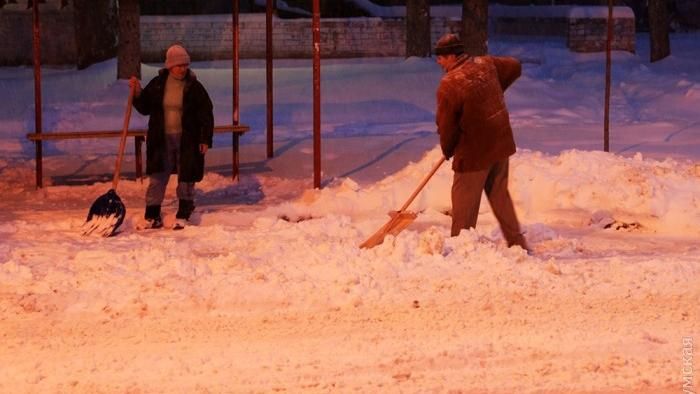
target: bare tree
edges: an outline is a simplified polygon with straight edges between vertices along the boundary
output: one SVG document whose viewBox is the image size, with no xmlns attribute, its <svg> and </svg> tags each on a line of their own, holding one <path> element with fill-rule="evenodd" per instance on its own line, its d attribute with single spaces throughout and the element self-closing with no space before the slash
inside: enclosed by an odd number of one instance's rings
<svg viewBox="0 0 700 394">
<path fill-rule="evenodd" d="M 406 7 L 406 56 L 429 57 L 431 53 L 430 4 L 428 0 L 407 0 Z"/>
<path fill-rule="evenodd" d="M 650 36 L 650 61 L 653 62 L 660 60 L 670 55 L 669 22 L 668 7 L 667 0 L 649 0 L 648 5 Z"/>
<path fill-rule="evenodd" d="M 140 26 L 140 7 L 139 0 L 119 0 L 119 32 L 117 56 L 118 54 L 117 79 L 127 79 L 134 75 L 140 78 L 141 72 Z"/>
<path fill-rule="evenodd" d="M 488 32 L 488 0 L 463 0 L 462 22 L 463 26 L 462 37 L 465 47 L 465 52 L 471 55 L 477 56 L 486 54 L 488 50 L 487 46 Z"/>
</svg>

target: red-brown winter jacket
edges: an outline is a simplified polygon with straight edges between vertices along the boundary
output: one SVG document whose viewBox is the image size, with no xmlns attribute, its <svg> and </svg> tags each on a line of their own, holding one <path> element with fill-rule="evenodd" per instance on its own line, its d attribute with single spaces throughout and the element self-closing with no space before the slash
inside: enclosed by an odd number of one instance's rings
<svg viewBox="0 0 700 394">
<path fill-rule="evenodd" d="M 494 163 L 504 159 L 515 153 L 515 144 L 508 114 L 504 99 L 504 92 L 521 74 L 521 64 L 517 59 L 510 57 L 498 57 L 492 56 L 470 57 L 462 54 L 457 62 L 442 78 L 437 91 L 437 110 L 436 119 L 441 147 L 446 158 L 454 157 L 451 169 L 457 172 L 475 171 L 487 169 Z"/>
</svg>

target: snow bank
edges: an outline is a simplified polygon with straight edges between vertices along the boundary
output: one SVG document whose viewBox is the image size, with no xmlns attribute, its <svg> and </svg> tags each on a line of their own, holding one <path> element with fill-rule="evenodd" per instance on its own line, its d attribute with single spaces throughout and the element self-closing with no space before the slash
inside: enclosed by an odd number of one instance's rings
<svg viewBox="0 0 700 394">
<path fill-rule="evenodd" d="M 204 208 L 194 220 L 197 225 L 180 232 L 135 230 L 141 211 L 135 207 L 124 225 L 123 234 L 107 239 L 94 239 L 78 236 L 83 216 L 70 212 L 44 215 L 44 234 L 39 241 L 32 236 L 36 227 L 24 219 L 7 222 L 0 229 L 8 238 L 2 245 L 0 284 L 10 294 L 33 296 L 32 308 L 69 311 L 130 310 L 144 303 L 150 308 L 187 308 L 197 306 L 216 309 L 269 304 L 303 309 L 355 305 L 370 302 L 392 303 L 405 302 L 419 288 L 423 299 L 435 301 L 434 287 L 446 283 L 490 283 L 512 283 L 515 289 L 528 285 L 535 274 L 540 286 L 561 288 L 561 282 L 541 281 L 552 277 L 539 259 L 528 257 L 519 248 L 505 249 L 484 199 L 479 227 L 456 238 L 449 238 L 449 190 L 452 174 L 448 164 L 441 168 L 410 209 L 421 213 L 416 223 L 397 237 L 389 236 L 384 244 L 371 250 L 360 250 L 357 246 L 388 219 L 385 213 L 400 206 L 440 156 L 439 148 L 434 148 L 423 159 L 373 185 L 362 187 L 347 178 L 322 190 L 305 191 L 297 200 L 250 210 L 231 209 L 224 206 Z M 638 232 L 662 235 L 698 235 L 700 176 L 698 166 L 671 161 L 644 160 L 640 154 L 631 159 L 598 152 L 569 151 L 555 157 L 525 150 L 512 157 L 511 190 L 528 236 L 535 249 L 557 248 L 565 227 L 595 232 L 615 231 L 596 227 L 593 218 L 602 210 L 618 222 L 639 223 Z M 238 189 L 226 178 L 210 173 L 201 184 L 200 193 L 226 195 L 253 193 L 254 189 Z M 89 188 L 60 186 L 49 187 L 41 197 L 50 201 L 78 199 L 88 191 L 107 190 L 106 183 Z M 130 199 L 143 192 L 143 185 L 128 181 L 122 193 Z M 5 313 L 23 307 L 7 300 L 1 305 Z M 568 253 L 576 255 L 575 246 Z"/>
</svg>

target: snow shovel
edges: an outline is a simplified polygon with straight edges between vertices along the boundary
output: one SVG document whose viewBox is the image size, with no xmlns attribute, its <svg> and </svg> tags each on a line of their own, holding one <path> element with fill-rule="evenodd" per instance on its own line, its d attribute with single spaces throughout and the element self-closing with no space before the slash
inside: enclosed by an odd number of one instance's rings
<svg viewBox="0 0 700 394">
<path fill-rule="evenodd" d="M 417 216 L 415 213 L 406 210 L 415 198 L 446 159 L 443 156 L 434 166 L 430 172 L 422 181 L 402 207 L 397 211 L 393 211 L 389 213 L 391 219 L 385 224 L 375 233 L 359 246 L 361 248 L 365 248 L 369 249 L 382 243 L 386 235 L 389 234 L 396 236 L 413 222 Z"/>
<path fill-rule="evenodd" d="M 86 221 L 82 227 L 83 231 L 83 235 L 100 235 L 106 237 L 113 235 L 124 220 L 126 213 L 126 209 L 116 191 L 120 176 L 121 165 L 126 143 L 128 128 L 131 114 L 134 91 L 133 87 L 129 93 L 120 142 L 119 150 L 117 156 L 111 189 L 106 193 L 96 199 L 89 210 Z"/>
</svg>

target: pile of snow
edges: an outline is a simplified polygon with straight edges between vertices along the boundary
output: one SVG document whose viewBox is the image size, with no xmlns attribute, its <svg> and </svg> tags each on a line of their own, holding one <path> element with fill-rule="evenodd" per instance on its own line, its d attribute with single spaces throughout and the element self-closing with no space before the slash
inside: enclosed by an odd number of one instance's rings
<svg viewBox="0 0 700 394">
<path fill-rule="evenodd" d="M 580 229 L 589 233 L 616 232 L 603 226 L 601 219 L 640 224 L 632 230 L 641 234 L 698 236 L 700 215 L 700 167 L 686 163 L 628 158 L 597 152 L 568 151 L 554 157 L 535 152 L 520 152 L 512 158 L 511 190 L 527 236 L 540 257 L 528 257 L 520 248 L 506 249 L 484 198 L 478 229 L 464 232 L 459 238 L 449 238 L 449 194 L 452 172 L 447 164 L 440 169 L 410 209 L 421 213 L 413 226 L 372 250 L 360 250 L 357 246 L 389 218 L 384 214 L 399 207 L 441 155 L 437 147 L 426 154 L 423 159 L 373 185 L 362 187 L 348 178 L 321 190 L 308 190 L 294 200 L 246 211 L 224 206 L 202 207 L 194 220 L 196 225 L 182 232 L 140 231 L 136 229 L 143 208 L 133 207 L 120 235 L 107 239 L 90 239 L 78 235 L 84 218 L 74 211 L 41 214 L 45 235 L 38 239 L 32 237 L 36 227 L 25 218 L 6 222 L 0 230 L 5 236 L 0 284 L 9 294 L 32 294 L 39 299 L 36 307 L 97 312 L 106 306 L 113 310 L 135 307 L 136 301 L 148 303 L 150 308 L 164 308 L 183 307 L 205 303 L 208 308 L 227 308 L 243 304 L 282 304 L 299 308 L 357 305 L 366 302 L 399 303 L 419 286 L 424 299 L 432 300 L 426 292 L 434 284 L 470 279 L 487 283 L 495 276 L 508 275 L 508 282 L 519 288 L 535 271 L 539 281 L 550 277 L 540 265 L 549 253 L 577 255 L 575 248 L 563 251 L 559 244 L 568 229 Z M 80 200 L 83 194 L 99 195 L 109 185 L 99 184 L 89 187 L 52 186 L 41 192 L 26 192 L 27 201 L 42 199 L 47 205 L 69 200 Z M 199 193 L 245 199 L 257 190 L 212 173 L 201 183 Z M 125 182 L 119 194 L 137 201 L 145 186 L 137 182 Z M 1 305 L 6 312 L 22 307 L 10 298 Z M 173 186 L 168 190 L 168 200 L 173 199 Z M 518 269 L 513 262 L 528 262 Z M 189 248 L 179 247 L 185 241 Z"/>
<path fill-rule="evenodd" d="M 251 60 L 241 69 L 242 115 L 253 127 L 241 146 L 243 170 L 239 183 L 210 170 L 198 185 L 196 213 L 184 231 L 140 230 L 146 183 L 122 178 L 118 190 L 129 211 L 118 235 L 107 239 L 79 235 L 90 203 L 109 189 L 116 141 L 87 141 L 46 144 L 46 188 L 34 189 L 34 147 L 24 137 L 33 127 L 31 68 L 0 69 L 0 88 L 12 97 L 0 109 L 0 327 L 6 349 L 0 356 L 0 392 L 241 392 L 256 391 L 321 392 L 479 391 L 500 392 L 674 392 L 680 390 L 681 344 L 698 335 L 700 182 L 698 110 L 700 78 L 697 35 L 674 36 L 674 57 L 649 66 L 643 44 L 638 54 L 615 54 L 611 153 L 598 152 L 601 142 L 603 56 L 570 54 L 560 42 L 491 41 L 491 50 L 527 59 L 522 78 L 506 93 L 519 149 L 510 162 L 510 191 L 534 255 L 505 245 L 487 201 L 483 199 L 477 228 L 449 237 L 451 168 L 444 164 L 410 207 L 419 216 L 410 227 L 371 250 L 357 247 L 388 220 L 387 212 L 399 208 L 440 156 L 433 125 L 434 89 L 442 73 L 432 59 L 355 59 L 324 62 L 323 157 L 325 188 L 310 188 L 311 71 L 303 60 L 276 63 L 276 158 L 264 156 L 264 63 Z M 127 90 L 124 83 L 114 81 L 115 60 L 81 70 L 52 70 L 45 75 L 46 130 L 120 128 Z M 227 62 L 193 64 L 214 99 L 218 124 L 230 119 L 230 73 Z M 173 223 L 177 202 L 173 176 L 163 205 L 166 225 Z M 230 141 L 221 138 L 215 148 L 230 152 Z M 144 79 L 154 74 L 157 67 L 144 66 Z M 142 127 L 146 120 L 135 116 L 132 125 Z"/>
</svg>

